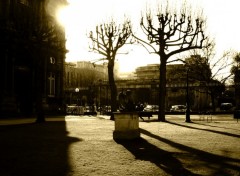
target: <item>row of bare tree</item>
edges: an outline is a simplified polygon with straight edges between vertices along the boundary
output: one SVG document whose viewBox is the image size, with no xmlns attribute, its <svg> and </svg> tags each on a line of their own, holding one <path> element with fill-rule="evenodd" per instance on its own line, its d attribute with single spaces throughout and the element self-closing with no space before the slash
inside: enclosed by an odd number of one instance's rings
<svg viewBox="0 0 240 176">
<path fill-rule="evenodd" d="M 108 63 L 108 71 L 111 94 L 111 102 L 112 112 L 116 111 L 117 107 L 117 91 L 113 73 L 115 60 L 120 48 L 127 44 L 132 44 L 136 43 L 142 45 L 151 54 L 157 54 L 159 57 L 160 63 L 159 74 L 160 72 L 159 83 L 159 108 L 158 121 L 165 121 L 165 105 L 166 83 L 166 64 L 176 61 L 180 59 L 172 59 L 172 56 L 181 53 L 192 50 L 195 52 L 200 49 L 207 59 L 205 64 L 208 68 L 205 75 L 208 82 L 215 79 L 219 71 L 227 67 L 228 65 L 222 65 L 213 75 L 211 66 L 214 67 L 214 64 L 210 66 L 210 58 L 213 57 L 215 43 L 206 35 L 206 20 L 201 13 L 201 15 L 195 16 L 184 4 L 180 10 L 172 11 L 168 4 L 166 7 L 160 6 L 155 14 L 152 10 L 148 10 L 145 15 L 142 15 L 139 23 L 144 35 L 140 37 L 138 34 L 134 33 L 130 19 L 126 18 L 123 24 L 117 24 L 114 20 L 96 26 L 95 31 L 91 31 L 88 36 L 92 43 L 90 46 L 90 50 L 99 54 L 103 57 L 101 60 L 105 59 Z M 221 59 L 228 59 L 230 52 L 228 52 L 221 58 L 214 63 L 219 66 L 219 64 Z M 195 65 L 199 65 L 196 62 Z"/>
</svg>

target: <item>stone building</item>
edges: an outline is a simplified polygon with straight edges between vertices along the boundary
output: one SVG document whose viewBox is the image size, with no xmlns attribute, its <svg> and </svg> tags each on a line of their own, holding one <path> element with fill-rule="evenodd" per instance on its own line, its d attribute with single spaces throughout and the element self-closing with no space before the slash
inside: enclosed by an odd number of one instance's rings
<svg viewBox="0 0 240 176">
<path fill-rule="evenodd" d="M 0 115 L 30 115 L 44 109 L 49 112 L 53 111 L 55 112 L 61 109 L 63 97 L 63 81 L 64 61 L 66 52 L 65 45 L 65 36 L 63 28 L 59 26 L 54 16 L 48 13 L 49 10 L 53 10 L 54 4 L 63 5 L 67 3 L 63 0 L 59 1 L 39 0 L 1 0 L 0 3 L 0 52 L 1 62 L 0 69 L 2 80 L 1 78 L 0 95 Z"/>
<path fill-rule="evenodd" d="M 95 104 L 100 101 L 100 90 L 104 84 L 108 79 L 107 67 L 107 63 L 99 64 L 94 64 L 88 61 L 79 61 L 75 63 L 73 62 L 69 62 L 65 63 L 64 89 L 65 97 L 65 103 L 68 104 L 76 104 L 85 105 L 89 104 L 91 97 L 95 99 L 94 100 Z"/>
<path fill-rule="evenodd" d="M 186 104 L 186 93 L 187 81 L 189 82 L 189 96 L 192 110 L 198 110 L 202 109 L 209 104 L 209 98 L 207 94 L 201 90 L 205 87 L 200 86 L 200 82 L 192 79 L 187 80 L 187 73 L 186 69 L 184 64 L 169 64 L 166 69 L 167 69 L 166 77 L 167 81 L 166 88 L 167 86 L 166 97 L 166 110 L 169 110 L 172 105 L 181 104 Z M 150 104 L 158 104 L 159 92 L 159 77 L 159 70 L 160 64 L 149 64 L 149 65 L 138 67 L 135 72 L 135 78 L 133 81 L 129 80 L 125 80 L 125 89 L 130 88 L 135 89 L 135 99 L 136 99 L 142 102 L 146 102 Z M 198 56 L 200 61 L 205 58 Z M 188 59 L 190 63 L 191 58 Z"/>
</svg>

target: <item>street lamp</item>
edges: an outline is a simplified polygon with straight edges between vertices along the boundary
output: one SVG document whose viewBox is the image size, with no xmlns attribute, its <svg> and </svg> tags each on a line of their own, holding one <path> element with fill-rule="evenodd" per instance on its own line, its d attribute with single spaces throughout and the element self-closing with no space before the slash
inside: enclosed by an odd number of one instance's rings
<svg viewBox="0 0 240 176">
<path fill-rule="evenodd" d="M 79 88 L 75 88 L 75 92 L 79 92 Z"/>
<path fill-rule="evenodd" d="M 187 83 L 186 88 L 186 107 L 187 105 L 186 114 L 186 122 L 191 122 L 190 115 L 190 108 L 189 93 L 189 78 L 188 80 L 189 70 L 191 69 L 187 68 L 186 83 Z"/>
<path fill-rule="evenodd" d="M 78 99 L 79 88 L 75 88 L 75 91 L 77 95 L 77 106 L 79 106 L 79 97 Z"/>
<path fill-rule="evenodd" d="M 103 80 L 99 79 L 99 87 L 100 85 L 99 89 L 100 87 L 99 100 L 99 106 L 100 110 L 99 108 L 100 112 L 101 115 L 101 91 L 102 81 Z"/>
</svg>

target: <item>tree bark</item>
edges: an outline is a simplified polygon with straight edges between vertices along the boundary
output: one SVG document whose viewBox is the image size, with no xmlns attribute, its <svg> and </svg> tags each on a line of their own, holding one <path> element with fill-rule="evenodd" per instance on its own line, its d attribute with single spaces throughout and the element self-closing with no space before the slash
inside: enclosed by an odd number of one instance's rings
<svg viewBox="0 0 240 176">
<path fill-rule="evenodd" d="M 240 70 L 237 70 L 235 73 L 234 81 L 235 85 L 235 95 L 236 105 L 236 109 L 239 110 L 240 108 L 240 84 L 239 86 L 240 82 Z"/>
<path fill-rule="evenodd" d="M 111 92 L 111 115 L 114 111 L 115 113 L 117 109 L 117 90 L 114 77 L 114 61 L 110 59 L 108 63 L 108 70 L 109 84 Z M 113 120 L 114 120 L 114 118 L 112 114 L 110 119 Z"/>
<path fill-rule="evenodd" d="M 161 57 L 160 70 L 159 68 L 160 73 L 159 90 L 159 107 L 158 120 L 163 122 L 166 121 L 165 118 L 165 107 L 166 85 L 166 60 L 168 60 L 164 58 L 167 56 L 159 56 Z"/>
</svg>

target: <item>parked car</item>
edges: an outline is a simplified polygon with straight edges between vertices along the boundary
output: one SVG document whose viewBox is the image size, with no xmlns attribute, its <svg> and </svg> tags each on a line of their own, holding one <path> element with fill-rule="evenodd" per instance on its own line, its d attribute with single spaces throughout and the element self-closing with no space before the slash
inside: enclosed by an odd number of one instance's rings
<svg viewBox="0 0 240 176">
<path fill-rule="evenodd" d="M 231 103 L 221 103 L 220 108 L 220 109 L 225 111 L 230 110 L 233 106 L 233 104 Z"/>
<path fill-rule="evenodd" d="M 148 112 L 158 112 L 159 110 L 159 106 L 157 105 L 147 105 L 143 110 L 143 111 Z"/>
<path fill-rule="evenodd" d="M 110 114 L 111 112 L 111 106 L 103 106 L 102 109 L 101 113 L 102 111 L 102 114 Z"/>
<path fill-rule="evenodd" d="M 97 111 L 95 110 L 97 110 L 96 107 L 97 106 L 85 106 L 84 109 L 84 115 L 96 115 L 97 113 Z"/>
<path fill-rule="evenodd" d="M 172 106 L 171 107 L 170 112 L 186 112 L 186 108 L 187 109 L 185 105 L 174 105 Z"/>
<path fill-rule="evenodd" d="M 84 107 L 82 106 L 77 106 L 77 104 L 70 104 L 72 105 L 67 105 L 66 109 L 66 113 L 69 114 L 76 114 L 80 115 L 84 114 Z"/>
</svg>

